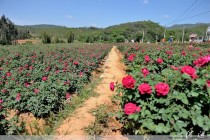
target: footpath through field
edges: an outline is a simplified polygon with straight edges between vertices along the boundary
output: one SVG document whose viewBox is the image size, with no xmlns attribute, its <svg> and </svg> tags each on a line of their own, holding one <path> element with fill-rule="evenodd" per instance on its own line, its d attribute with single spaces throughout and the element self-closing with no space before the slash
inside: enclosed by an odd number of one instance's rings
<svg viewBox="0 0 210 140">
<path fill-rule="evenodd" d="M 98 96 L 96 97 L 92 97 L 85 101 L 83 106 L 79 108 L 76 109 L 74 115 L 66 119 L 59 127 L 56 131 L 57 136 L 58 135 L 76 135 L 78 136 L 85 135 L 85 128 L 94 123 L 95 119 L 95 117 L 91 114 L 91 110 L 96 109 L 98 106 L 103 104 L 108 105 L 112 105 L 111 98 L 112 95 L 117 94 L 109 89 L 109 87 L 110 82 L 117 82 L 121 83 L 122 79 L 125 75 L 126 74 L 125 69 L 125 67 L 122 61 L 123 56 L 122 55 L 119 51 L 116 46 L 114 46 L 108 56 L 103 66 L 103 72 L 100 77 L 100 78 L 104 78 L 102 80 L 96 88 L 95 90 L 98 94 Z M 114 134 L 109 134 L 112 135 Z"/>
</svg>

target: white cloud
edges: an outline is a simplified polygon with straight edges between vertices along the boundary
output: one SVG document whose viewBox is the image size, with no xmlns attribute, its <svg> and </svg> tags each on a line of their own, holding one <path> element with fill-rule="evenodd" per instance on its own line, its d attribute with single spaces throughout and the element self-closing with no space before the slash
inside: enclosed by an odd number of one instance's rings
<svg viewBox="0 0 210 140">
<path fill-rule="evenodd" d="M 90 26 L 95 27 L 98 25 L 94 23 Z"/>
<path fill-rule="evenodd" d="M 170 16 L 168 15 L 164 15 L 163 18 L 170 18 Z"/>
<path fill-rule="evenodd" d="M 70 19 L 72 19 L 74 17 L 70 15 L 66 15 L 65 18 Z"/>
<path fill-rule="evenodd" d="M 144 0 L 144 4 L 148 4 L 150 2 L 148 0 Z"/>
</svg>

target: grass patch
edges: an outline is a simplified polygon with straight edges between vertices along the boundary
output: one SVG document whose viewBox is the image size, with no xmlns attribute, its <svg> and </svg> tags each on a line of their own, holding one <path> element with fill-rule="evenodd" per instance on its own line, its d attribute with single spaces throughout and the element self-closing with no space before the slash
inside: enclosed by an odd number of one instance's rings
<svg viewBox="0 0 210 140">
<path fill-rule="evenodd" d="M 112 106 L 101 104 L 103 105 L 97 106 L 99 107 L 95 109 L 91 112 L 95 117 L 95 122 L 89 126 L 85 129 L 86 134 L 93 136 L 94 135 L 104 135 L 111 134 L 109 133 L 113 130 L 110 126 L 110 122 L 113 118 L 115 115 L 114 110 L 113 112 L 113 107 L 110 107 Z"/>
<path fill-rule="evenodd" d="M 45 134 L 50 135 L 55 134 L 55 131 L 57 127 L 61 125 L 64 120 L 68 117 L 69 117 L 74 114 L 75 109 L 81 107 L 85 101 L 91 97 L 95 97 L 98 96 L 96 92 L 94 90 L 95 88 L 101 80 L 102 79 L 98 79 L 96 80 L 92 80 L 95 82 L 92 82 L 85 86 L 83 90 L 81 91 L 80 95 L 72 97 L 71 100 L 66 102 L 66 105 L 64 109 L 62 110 L 57 114 L 52 114 L 51 117 L 47 118 L 46 121 Z"/>
</svg>

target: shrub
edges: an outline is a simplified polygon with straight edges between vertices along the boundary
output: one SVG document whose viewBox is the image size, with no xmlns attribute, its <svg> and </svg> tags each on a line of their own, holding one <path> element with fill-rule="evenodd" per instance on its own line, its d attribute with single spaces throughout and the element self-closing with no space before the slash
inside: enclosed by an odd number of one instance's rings
<svg viewBox="0 0 210 140">
<path fill-rule="evenodd" d="M 210 101 L 210 73 L 209 75 L 210 67 L 210 57 L 207 51 L 204 48 L 203 50 L 194 48 L 193 49 L 183 48 L 183 46 L 164 47 L 152 45 L 152 46 L 131 47 L 126 49 L 123 47 L 125 54 L 125 62 L 127 65 L 127 73 L 134 78 L 127 83 L 134 83 L 131 81 L 136 81 L 133 88 L 125 88 L 123 80 L 122 84 L 118 85 L 118 93 L 122 93 L 121 106 L 122 110 L 119 114 L 119 118 L 124 125 L 125 132 L 129 134 L 156 134 L 165 135 L 169 134 L 184 135 L 188 133 L 188 131 L 192 131 L 194 135 L 198 135 L 200 132 L 210 133 L 210 117 L 209 119 L 210 111 L 209 107 Z M 128 114 L 125 108 L 127 108 L 127 104 L 133 104 L 133 107 L 140 107 L 141 111 L 135 111 L 135 110 Z M 137 54 L 133 61 L 129 61 L 127 58 L 134 52 Z M 193 53 L 202 54 L 202 56 L 193 57 Z M 157 58 L 161 58 L 161 63 L 157 62 Z M 145 75 L 145 68 L 147 68 L 149 72 Z M 150 58 L 150 61 L 145 61 L 145 58 Z M 203 55 L 206 59 L 206 61 L 200 61 L 204 60 Z M 196 63 L 202 63 L 202 66 Z M 195 64 L 192 64 L 194 60 Z"/>
</svg>

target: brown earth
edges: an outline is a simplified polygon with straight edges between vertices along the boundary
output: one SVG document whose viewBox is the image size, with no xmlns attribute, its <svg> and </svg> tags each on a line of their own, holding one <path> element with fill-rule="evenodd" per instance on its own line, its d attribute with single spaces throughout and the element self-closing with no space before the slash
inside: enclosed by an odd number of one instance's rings
<svg viewBox="0 0 210 140">
<path fill-rule="evenodd" d="M 24 44 L 25 43 L 30 42 L 34 44 L 38 43 L 37 42 L 37 40 L 24 39 L 22 40 L 16 40 L 16 43 L 20 44 Z"/>
<path fill-rule="evenodd" d="M 109 87 L 110 82 L 116 82 L 121 83 L 122 79 L 126 74 L 125 71 L 125 67 L 123 63 L 122 62 L 122 55 L 116 47 L 117 46 L 114 46 L 108 56 L 108 57 L 105 62 L 103 68 L 102 68 L 104 72 L 101 74 L 100 78 L 102 78 L 102 80 L 95 90 L 98 95 L 97 97 L 92 97 L 90 98 L 86 101 L 85 102 L 83 106 L 75 110 L 74 115 L 68 118 L 58 127 L 56 131 L 56 135 L 62 135 L 81 136 L 85 136 L 85 129 L 89 126 L 94 123 L 95 119 L 95 117 L 91 114 L 91 110 L 95 109 L 100 105 L 104 104 L 106 105 L 113 106 L 113 108 L 115 108 L 111 100 L 111 96 L 115 95 L 117 93 L 115 92 L 110 90 Z M 112 126 L 120 128 L 121 126 L 118 121 L 114 120 L 109 124 L 111 128 Z M 110 132 L 106 134 L 109 135 L 118 135 L 122 134 L 119 131 L 115 132 Z"/>
</svg>

